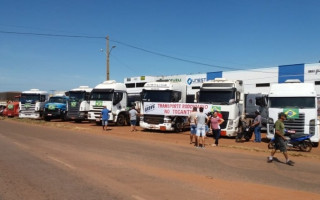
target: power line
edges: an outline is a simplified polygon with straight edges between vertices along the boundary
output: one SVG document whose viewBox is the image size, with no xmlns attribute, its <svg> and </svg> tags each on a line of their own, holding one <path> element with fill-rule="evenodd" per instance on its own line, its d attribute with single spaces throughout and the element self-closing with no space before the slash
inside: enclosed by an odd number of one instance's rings
<svg viewBox="0 0 320 200">
<path fill-rule="evenodd" d="M 109 40 L 111 41 L 119 44 L 125 46 L 138 50 L 155 55 L 167 58 L 197 65 L 200 65 L 209 67 L 218 68 L 236 71 L 243 70 L 243 69 L 236 68 L 232 67 L 217 65 L 210 64 L 197 61 L 177 57 L 154 51 L 149 50 L 119 41 L 115 40 Z M 60 37 L 75 38 L 96 39 L 106 39 L 106 37 L 97 36 L 79 35 L 74 35 L 58 34 L 40 33 L 30 32 L 26 32 L 6 31 L 0 30 L 0 33 L 8 34 L 25 35 L 41 36 L 52 37 Z M 278 72 L 272 72 L 262 71 L 254 69 L 246 69 L 254 72 L 258 72 L 270 74 L 274 74 Z"/>
<path fill-rule="evenodd" d="M 30 35 L 39 36 L 56 37 L 62 37 L 75 38 L 79 38 L 96 39 L 105 39 L 106 37 L 93 36 L 77 35 L 73 35 L 57 34 L 40 33 L 28 32 L 20 32 L 8 31 L 4 31 L 0 30 L 0 33 L 12 34 L 21 35 Z"/>
<path fill-rule="evenodd" d="M 161 53 L 149 50 L 139 47 L 135 46 L 122 42 L 115 40 L 109 40 L 119 44 L 132 48 L 142 51 L 152 54 L 168 58 L 184 62 L 200 65 L 209 67 L 220 68 L 227 69 L 235 71 L 243 70 L 241 69 L 231 67 L 216 65 L 214 65 L 197 61 L 180 58 L 176 57 Z M 261 71 L 253 69 L 250 69 L 255 72 L 272 73 L 277 73 L 275 72 L 269 72 Z"/>
</svg>

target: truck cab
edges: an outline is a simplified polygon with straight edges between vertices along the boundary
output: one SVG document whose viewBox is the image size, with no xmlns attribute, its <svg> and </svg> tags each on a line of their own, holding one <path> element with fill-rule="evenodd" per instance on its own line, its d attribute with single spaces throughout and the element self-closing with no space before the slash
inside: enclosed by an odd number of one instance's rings
<svg viewBox="0 0 320 200">
<path fill-rule="evenodd" d="M 267 138 L 272 139 L 274 136 L 274 123 L 277 121 L 279 113 L 284 112 L 287 116 L 287 120 L 284 121 L 285 128 L 294 130 L 298 134 L 312 134 L 311 141 L 317 147 L 319 143 L 319 127 L 317 127 L 318 122 L 317 113 L 317 96 L 314 83 L 302 83 L 296 80 L 288 80 L 284 83 L 274 84 L 270 86 L 270 91 L 268 97 L 268 109 L 267 134 Z"/>
<path fill-rule="evenodd" d="M 161 80 L 154 82 L 149 82 L 145 84 L 141 94 L 141 98 L 142 102 L 140 114 L 141 114 L 140 119 L 140 127 L 145 129 L 149 129 L 165 131 L 174 131 L 178 132 L 182 130 L 187 122 L 187 116 L 163 115 L 149 114 L 145 114 L 145 109 L 147 109 L 151 104 L 156 103 L 186 103 L 186 96 L 187 88 L 186 84 L 172 82 L 165 80 Z"/>
<path fill-rule="evenodd" d="M 7 106 L 7 116 L 10 117 L 18 117 L 19 115 L 19 104 L 20 96 L 15 96 L 15 98 L 13 102 L 9 102 Z"/>
<path fill-rule="evenodd" d="M 32 90 L 22 92 L 19 104 L 19 118 L 25 118 L 40 119 L 42 118 L 44 106 L 49 97 L 48 92 L 44 91 L 40 91 L 39 89 L 30 89 Z"/>
<path fill-rule="evenodd" d="M 51 97 L 50 97 L 49 101 L 45 104 L 44 109 L 43 116 L 45 121 L 49 121 L 52 119 L 59 119 L 66 120 L 67 111 L 66 110 L 66 105 L 68 98 L 67 96 L 63 95 L 56 95 Z"/>
<path fill-rule="evenodd" d="M 81 86 L 79 87 L 71 90 L 67 92 L 69 97 L 69 99 L 67 103 L 67 117 L 69 120 L 73 120 L 77 122 L 80 122 L 88 119 L 88 114 L 90 107 L 90 95 L 92 90 L 93 89 L 88 87 L 90 86 Z"/>
<path fill-rule="evenodd" d="M 212 111 L 216 110 L 220 112 L 224 121 L 220 126 L 221 128 L 221 135 L 231 137 L 236 136 L 239 131 L 241 131 L 241 120 L 245 119 L 244 105 L 244 101 L 243 84 L 241 80 L 229 80 L 222 78 L 215 78 L 214 80 L 210 80 L 203 83 L 197 95 L 197 99 L 198 103 L 210 104 Z"/>
<path fill-rule="evenodd" d="M 97 85 L 92 91 L 90 97 L 90 109 L 88 113 L 88 120 L 94 121 L 98 124 L 102 123 L 101 122 L 101 111 L 105 105 L 109 111 L 110 109 L 109 118 L 109 122 L 112 122 L 122 126 L 128 124 L 129 118 L 128 112 L 126 108 L 127 108 L 127 94 L 126 87 L 124 83 L 118 83 L 113 80 L 109 80 Z"/>
</svg>

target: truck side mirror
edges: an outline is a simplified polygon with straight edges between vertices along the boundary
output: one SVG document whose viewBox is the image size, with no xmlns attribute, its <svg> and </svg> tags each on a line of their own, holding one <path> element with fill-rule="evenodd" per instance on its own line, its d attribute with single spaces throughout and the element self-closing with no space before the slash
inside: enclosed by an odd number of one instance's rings
<svg viewBox="0 0 320 200">
<path fill-rule="evenodd" d="M 266 103 L 265 97 L 256 97 L 256 105 L 261 106 L 262 107 L 267 106 Z"/>
<path fill-rule="evenodd" d="M 122 100 L 123 96 L 123 93 L 117 92 L 113 94 L 115 95 L 114 96 L 113 105 L 119 104 L 118 103 Z"/>
<path fill-rule="evenodd" d="M 40 102 L 45 102 L 45 96 L 44 95 L 40 95 Z"/>
<path fill-rule="evenodd" d="M 235 102 L 238 103 L 240 100 L 240 92 L 238 91 L 236 91 L 236 98 Z"/>
<path fill-rule="evenodd" d="M 198 90 L 195 94 L 194 103 L 198 103 L 199 101 L 199 96 L 200 92 Z"/>
</svg>

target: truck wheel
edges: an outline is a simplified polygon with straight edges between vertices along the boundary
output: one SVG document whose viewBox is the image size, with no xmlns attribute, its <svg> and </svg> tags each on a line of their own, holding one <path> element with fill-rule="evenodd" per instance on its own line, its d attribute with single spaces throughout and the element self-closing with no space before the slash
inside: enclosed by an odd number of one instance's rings
<svg viewBox="0 0 320 200">
<path fill-rule="evenodd" d="M 66 114 L 62 114 L 61 120 L 63 121 L 67 121 L 67 115 Z"/>
<path fill-rule="evenodd" d="M 301 144 L 300 145 L 300 150 L 307 152 L 310 152 L 312 149 L 312 143 L 309 141 L 305 141 Z"/>
<path fill-rule="evenodd" d="M 124 114 L 119 114 L 117 121 L 116 125 L 117 124 L 119 126 L 124 126 L 126 123 L 126 119 Z"/>
<path fill-rule="evenodd" d="M 175 132 L 180 133 L 178 132 L 182 132 L 183 128 L 183 123 L 181 122 L 176 122 L 175 127 Z"/>
</svg>

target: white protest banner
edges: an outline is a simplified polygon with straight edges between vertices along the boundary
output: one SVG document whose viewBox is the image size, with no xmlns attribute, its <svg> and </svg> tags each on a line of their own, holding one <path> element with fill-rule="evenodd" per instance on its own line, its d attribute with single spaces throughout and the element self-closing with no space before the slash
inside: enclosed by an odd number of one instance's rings
<svg viewBox="0 0 320 200">
<path fill-rule="evenodd" d="M 188 103 L 175 103 L 155 102 L 144 102 L 144 114 L 157 115 L 164 115 L 185 116 L 189 116 L 192 111 L 193 107 L 197 107 L 199 112 L 199 108 L 202 107 L 204 108 L 204 113 L 212 112 L 215 110 L 217 110 L 221 112 L 221 108 L 220 106 L 216 106 L 209 104 Z"/>
</svg>

